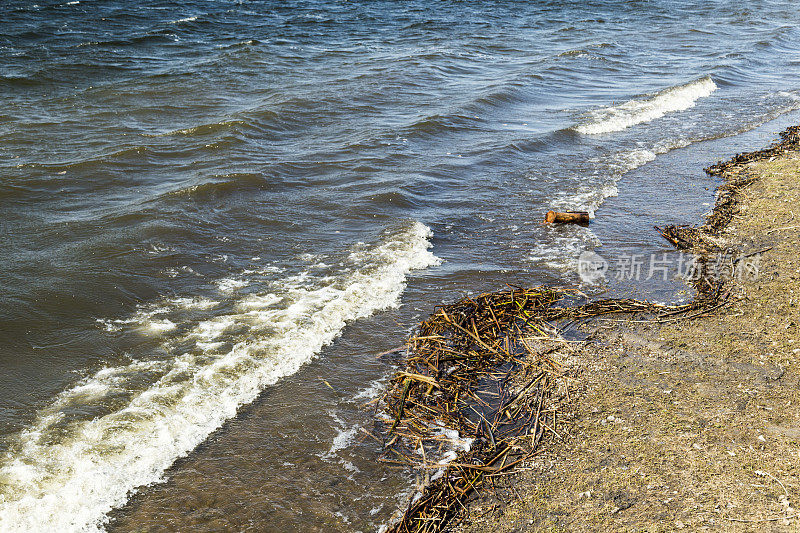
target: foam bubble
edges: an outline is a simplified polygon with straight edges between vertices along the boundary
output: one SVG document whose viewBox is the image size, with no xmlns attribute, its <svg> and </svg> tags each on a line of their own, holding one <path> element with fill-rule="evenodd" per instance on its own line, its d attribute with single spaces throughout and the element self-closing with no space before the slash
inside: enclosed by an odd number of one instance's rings
<svg viewBox="0 0 800 533">
<path fill-rule="evenodd" d="M 183 353 L 176 353 L 159 361 L 137 362 L 103 370 L 59 396 L 54 404 L 40 412 L 33 424 L 19 434 L 0 463 L 0 529 L 4 531 L 100 531 L 107 512 L 123 503 L 137 488 L 159 480 L 169 466 L 200 443 L 226 420 L 234 416 L 239 406 L 254 400 L 262 389 L 295 372 L 338 336 L 347 323 L 397 305 L 409 272 L 440 263 L 429 250 L 431 230 L 416 221 L 388 235 L 378 245 L 359 250 L 354 267 L 318 282 L 300 286 L 294 281 L 274 284 L 282 301 L 264 309 L 243 309 L 181 328 Z M 122 396 L 109 411 L 89 419 L 70 419 L 68 406 L 93 396 Z M 149 385 L 143 391 L 135 387 L 144 380 Z"/>
<path fill-rule="evenodd" d="M 594 187 L 589 185 L 581 185 L 576 193 L 565 194 L 557 198 L 551 203 L 551 207 L 555 210 L 560 211 L 588 211 L 590 218 L 594 218 L 596 209 L 609 197 L 614 197 L 618 195 L 618 190 L 615 181 L 598 187 Z"/>
<path fill-rule="evenodd" d="M 191 298 L 180 297 L 169 300 L 168 303 L 177 308 L 189 310 L 193 309 L 202 310 L 207 310 L 213 308 L 219 304 L 219 302 L 206 298 L 199 297 Z"/>
<path fill-rule="evenodd" d="M 155 333 L 159 333 L 163 332 L 170 331 L 176 328 L 176 324 L 168 319 L 162 319 L 160 320 L 150 320 L 148 324 L 149 329 Z"/>
<path fill-rule="evenodd" d="M 131 317 L 124 319 L 109 319 L 101 318 L 96 320 L 106 332 L 116 332 L 121 330 L 125 326 L 132 326 L 143 332 L 150 333 L 158 333 L 170 331 L 176 327 L 174 323 L 168 319 L 158 316 L 168 313 L 171 309 L 162 305 L 148 305 L 139 307 L 136 312 Z"/>
<path fill-rule="evenodd" d="M 800 102 L 800 96 L 797 92 L 783 91 L 779 91 L 778 95 L 790 100 L 793 102 Z"/>
<path fill-rule="evenodd" d="M 231 278 L 227 278 L 218 281 L 217 284 L 218 289 L 222 292 L 229 292 L 237 290 L 246 286 L 250 283 L 246 280 L 242 279 Z"/>
<path fill-rule="evenodd" d="M 442 426 L 442 427 L 435 428 L 437 436 L 447 441 L 453 448 L 453 450 L 463 452 L 469 452 L 474 441 L 474 438 L 462 438 L 460 434 L 457 430 L 447 428 Z"/>
<path fill-rule="evenodd" d="M 331 413 L 334 420 L 337 424 L 339 426 L 337 434 L 333 439 L 329 450 L 324 454 L 320 456 L 325 459 L 330 459 L 336 456 L 337 452 L 346 448 L 352 443 L 357 434 L 359 427 L 358 425 L 352 425 L 348 427 L 345 422 L 338 417 L 335 413 Z"/>
<path fill-rule="evenodd" d="M 189 22 L 196 21 L 198 18 L 197 14 L 196 16 L 187 17 L 187 18 L 180 19 L 170 22 L 172 24 L 177 24 L 185 22 Z"/>
<path fill-rule="evenodd" d="M 356 393 L 353 397 L 354 400 L 371 400 L 380 396 L 385 389 L 386 385 L 385 384 L 386 378 L 382 378 L 377 380 L 374 380 L 365 388 Z"/>
<path fill-rule="evenodd" d="M 589 122 L 579 125 L 574 128 L 577 132 L 584 134 L 599 134 L 620 131 L 632 126 L 658 119 L 672 112 L 682 111 L 693 107 L 698 99 L 709 96 L 717 87 L 710 77 L 704 77 L 687 84 L 669 88 L 643 100 L 631 100 L 620 105 L 606 108 L 591 112 Z"/>
</svg>

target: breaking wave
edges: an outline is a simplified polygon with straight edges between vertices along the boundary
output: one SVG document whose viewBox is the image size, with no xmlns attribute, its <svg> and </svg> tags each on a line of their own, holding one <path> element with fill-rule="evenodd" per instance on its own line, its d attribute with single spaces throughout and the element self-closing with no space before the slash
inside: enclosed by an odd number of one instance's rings
<svg viewBox="0 0 800 533">
<path fill-rule="evenodd" d="M 718 88 L 710 77 L 704 77 L 687 84 L 669 88 L 643 100 L 631 100 L 620 105 L 597 110 L 590 113 L 588 122 L 579 125 L 574 128 L 577 132 L 584 134 L 599 134 L 620 131 L 632 126 L 660 118 L 671 112 L 682 111 L 693 107 L 698 99 L 708 96 Z"/>
<path fill-rule="evenodd" d="M 417 221 L 384 235 L 374 246 L 360 245 L 347 256 L 338 275 L 313 278 L 306 272 L 274 282 L 268 291 L 233 296 L 225 314 L 212 315 L 217 302 L 186 298 L 135 315 L 129 320 L 100 322 L 106 326 L 125 327 L 130 322 L 142 322 L 152 330 L 157 317 L 159 326 L 155 332 L 165 336 L 161 357 L 103 369 L 58 396 L 52 404 L 38 413 L 34 424 L 19 434 L 0 463 L 0 529 L 6 531 L 100 531 L 108 511 L 124 503 L 137 488 L 156 482 L 176 459 L 187 454 L 266 387 L 295 372 L 335 339 L 349 322 L 397 305 L 409 272 L 440 263 L 430 251 L 431 230 Z M 202 317 L 181 322 L 169 312 L 183 306 Z M 76 404 L 84 414 L 87 404 L 97 412 L 88 416 L 75 416 Z"/>
</svg>

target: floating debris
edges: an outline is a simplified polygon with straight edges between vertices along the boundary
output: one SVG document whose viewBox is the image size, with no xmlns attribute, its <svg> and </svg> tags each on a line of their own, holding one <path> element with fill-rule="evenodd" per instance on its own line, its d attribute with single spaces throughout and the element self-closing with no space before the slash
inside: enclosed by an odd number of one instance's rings
<svg viewBox="0 0 800 533">
<path fill-rule="evenodd" d="M 561 224 L 569 224 L 588 225 L 590 221 L 590 216 L 588 212 L 580 211 L 558 212 L 552 211 L 548 211 L 545 217 L 545 223 L 552 224 L 552 223 Z"/>
</svg>

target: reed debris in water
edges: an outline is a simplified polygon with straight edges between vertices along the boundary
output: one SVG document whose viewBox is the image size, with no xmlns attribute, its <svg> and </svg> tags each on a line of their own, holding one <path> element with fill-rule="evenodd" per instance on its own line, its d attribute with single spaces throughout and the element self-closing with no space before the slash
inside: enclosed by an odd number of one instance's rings
<svg viewBox="0 0 800 533">
<path fill-rule="evenodd" d="M 404 369 L 395 375 L 383 400 L 386 449 L 382 460 L 387 464 L 416 469 L 427 481 L 422 491 L 388 531 L 399 533 L 442 531 L 448 522 L 461 513 L 468 498 L 495 476 L 502 475 L 535 453 L 545 439 L 558 435 L 558 414 L 567 399 L 565 374 L 553 355 L 570 344 L 561 336 L 560 322 L 616 313 L 650 312 L 656 316 L 672 316 L 701 308 L 708 304 L 695 302 L 678 306 L 667 306 L 630 299 L 605 299 L 585 303 L 580 293 L 543 287 L 515 288 L 465 298 L 455 304 L 439 306 L 408 341 L 408 354 Z"/>
</svg>

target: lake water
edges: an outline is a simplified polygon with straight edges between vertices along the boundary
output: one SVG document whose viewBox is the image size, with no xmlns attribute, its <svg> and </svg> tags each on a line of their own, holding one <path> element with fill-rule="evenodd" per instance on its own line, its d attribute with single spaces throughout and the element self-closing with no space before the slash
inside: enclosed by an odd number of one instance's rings
<svg viewBox="0 0 800 533">
<path fill-rule="evenodd" d="M 0 20 L 0 437 L 0 530 L 9 531 L 163 530 L 376 531 L 406 501 L 415 479 L 376 461 L 382 448 L 362 430 L 373 431 L 374 414 L 361 406 L 380 394 L 397 361 L 377 354 L 399 345 L 434 305 L 472 292 L 543 283 L 674 301 L 689 297 L 680 282 L 613 279 L 587 288 L 575 273 L 579 253 L 592 250 L 613 261 L 631 254 L 673 253 L 651 226 L 696 222 L 713 202 L 714 181 L 701 169 L 740 150 L 761 148 L 783 127 L 798 120 L 800 101 L 800 11 L 792 1 L 401 2 L 80 0 L 63 2 L 6 0 Z M 588 210 L 594 218 L 589 227 L 546 227 L 540 223 L 548 209 Z"/>
</svg>

